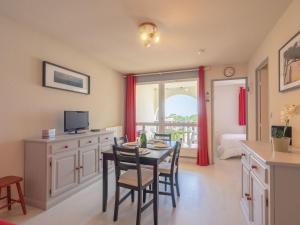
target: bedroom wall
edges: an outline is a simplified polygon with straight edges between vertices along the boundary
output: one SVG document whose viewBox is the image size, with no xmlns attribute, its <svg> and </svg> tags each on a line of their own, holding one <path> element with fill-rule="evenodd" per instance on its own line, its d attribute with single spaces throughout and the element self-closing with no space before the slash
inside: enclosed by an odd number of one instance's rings
<svg viewBox="0 0 300 225">
<path fill-rule="evenodd" d="M 100 64 L 96 61 L 84 53 L 76 50 L 65 43 L 62 43 L 50 37 L 34 31 L 28 28 L 3 17 L 0 17 L 0 25 L 1 29 L 0 42 L 0 74 L 1 78 L 0 87 L 0 122 L 1 126 L 0 133 L 0 177 L 8 175 L 14 175 L 23 176 L 24 161 L 23 154 L 23 140 L 30 137 L 41 136 L 41 128 L 56 128 L 58 133 L 63 131 L 63 110 L 88 110 L 90 113 L 90 123 L 91 128 L 102 128 L 120 125 L 123 123 L 124 81 L 123 77 L 117 72 Z M 91 95 L 86 95 L 42 87 L 42 61 L 45 60 L 91 75 Z"/>
<path fill-rule="evenodd" d="M 245 84 L 235 84 L 221 85 L 217 85 L 218 82 L 214 82 L 214 89 L 213 93 L 214 99 L 214 153 L 216 153 L 216 148 L 220 143 L 220 135 L 227 133 L 235 134 L 246 133 L 246 126 L 241 126 L 238 124 L 239 114 L 239 93 L 240 87 L 245 87 Z"/>
<path fill-rule="evenodd" d="M 280 124 L 280 109 L 286 104 L 300 104 L 300 89 L 297 89 L 283 93 L 278 91 L 278 50 L 292 37 L 298 32 L 300 31 L 300 15 L 299 11 L 300 7 L 300 0 L 294 0 L 289 6 L 285 12 L 281 17 L 262 43 L 254 53 L 249 63 L 249 79 L 250 85 L 249 102 L 250 106 L 249 113 L 249 139 L 255 140 L 256 136 L 256 130 L 255 123 L 256 119 L 255 110 L 255 71 L 261 62 L 267 58 L 269 62 L 269 102 L 270 124 Z M 292 119 L 291 124 L 293 128 L 293 144 L 298 147 L 300 147 L 300 123 L 299 106 L 298 108 L 298 115 Z"/>
</svg>

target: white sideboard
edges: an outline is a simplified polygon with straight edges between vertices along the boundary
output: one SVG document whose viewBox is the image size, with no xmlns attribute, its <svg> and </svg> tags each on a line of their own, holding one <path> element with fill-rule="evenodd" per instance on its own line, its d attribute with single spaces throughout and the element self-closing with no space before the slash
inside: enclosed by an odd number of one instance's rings
<svg viewBox="0 0 300 225">
<path fill-rule="evenodd" d="M 101 151 L 105 151 L 112 148 L 113 140 L 113 132 L 109 131 L 103 131 L 99 132 L 89 132 L 81 134 L 72 134 L 60 135 L 52 139 L 44 139 L 38 138 L 25 140 L 25 168 L 24 181 L 25 201 L 29 205 L 43 209 L 47 209 L 58 203 L 92 183 L 100 179 L 102 167 L 101 166 Z"/>
<path fill-rule="evenodd" d="M 244 141 L 242 147 L 242 194 L 240 203 L 244 216 L 245 220 L 248 225 L 300 225 L 300 154 L 299 149 L 291 149 L 290 153 L 274 152 L 272 151 L 272 144 L 252 141 Z"/>
</svg>

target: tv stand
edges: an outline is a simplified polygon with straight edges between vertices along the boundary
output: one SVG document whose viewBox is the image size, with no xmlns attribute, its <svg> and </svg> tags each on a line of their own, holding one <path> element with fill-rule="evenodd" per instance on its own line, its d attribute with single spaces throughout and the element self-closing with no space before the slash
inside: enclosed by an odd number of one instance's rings
<svg viewBox="0 0 300 225">
<path fill-rule="evenodd" d="M 27 204 L 42 209 L 47 209 L 57 204 L 75 193 L 76 193 L 93 183 L 100 180 L 102 173 L 102 151 L 112 150 L 113 140 L 114 135 L 112 131 L 102 131 L 100 132 L 86 132 L 83 134 L 72 135 L 66 134 L 62 135 L 58 135 L 53 139 L 34 138 L 25 140 L 25 172 L 24 170 L 25 199 Z"/>
</svg>

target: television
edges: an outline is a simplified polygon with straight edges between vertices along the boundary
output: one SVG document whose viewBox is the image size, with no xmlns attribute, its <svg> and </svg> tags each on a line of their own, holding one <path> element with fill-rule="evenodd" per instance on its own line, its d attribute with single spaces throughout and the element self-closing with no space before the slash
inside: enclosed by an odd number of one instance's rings
<svg viewBox="0 0 300 225">
<path fill-rule="evenodd" d="M 70 132 L 68 133 L 74 132 L 77 134 L 79 130 L 85 130 L 89 129 L 89 115 L 88 111 L 64 111 L 64 132 Z"/>
</svg>

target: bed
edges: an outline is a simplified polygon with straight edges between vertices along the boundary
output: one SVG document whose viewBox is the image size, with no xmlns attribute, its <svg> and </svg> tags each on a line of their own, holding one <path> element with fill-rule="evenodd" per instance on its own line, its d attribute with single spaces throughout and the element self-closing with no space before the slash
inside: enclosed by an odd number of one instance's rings
<svg viewBox="0 0 300 225">
<path fill-rule="evenodd" d="M 227 159 L 233 157 L 240 156 L 241 154 L 241 142 L 242 140 L 246 140 L 246 134 L 222 134 L 220 138 L 220 144 L 217 148 L 217 154 L 220 159 Z"/>
</svg>

